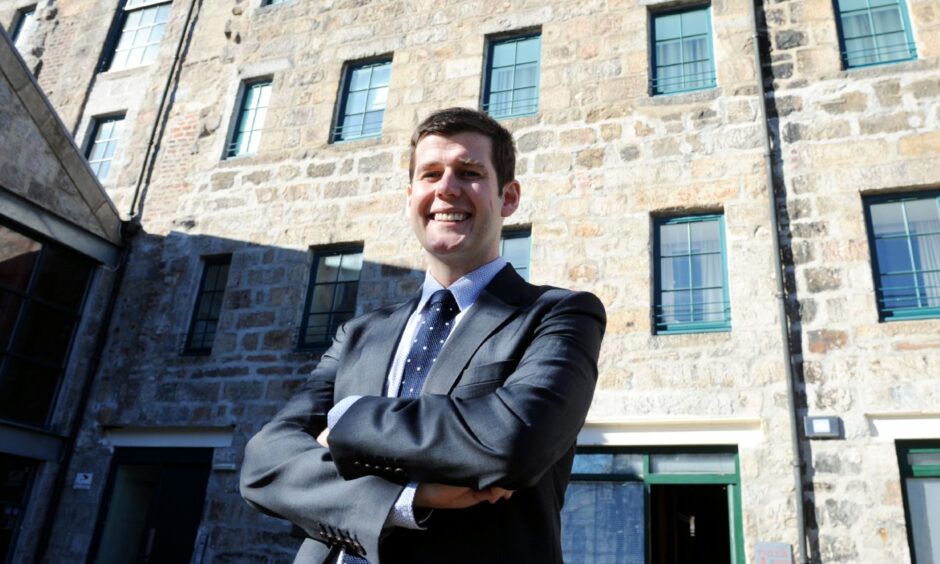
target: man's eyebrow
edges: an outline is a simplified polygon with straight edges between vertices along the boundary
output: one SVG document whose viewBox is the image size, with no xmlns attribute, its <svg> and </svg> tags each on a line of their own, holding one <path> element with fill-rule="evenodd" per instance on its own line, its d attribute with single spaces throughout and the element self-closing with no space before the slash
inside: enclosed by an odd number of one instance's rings
<svg viewBox="0 0 940 564">
<path fill-rule="evenodd" d="M 482 167 L 483 163 L 475 159 L 470 158 L 466 157 L 463 157 L 458 159 L 462 164 L 467 165 Z"/>
</svg>

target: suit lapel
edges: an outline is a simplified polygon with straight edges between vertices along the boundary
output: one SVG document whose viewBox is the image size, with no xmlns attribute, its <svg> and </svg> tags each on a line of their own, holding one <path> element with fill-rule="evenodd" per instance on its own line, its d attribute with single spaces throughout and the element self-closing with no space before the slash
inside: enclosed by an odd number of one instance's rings
<svg viewBox="0 0 940 564">
<path fill-rule="evenodd" d="M 391 312 L 384 320 L 375 324 L 365 340 L 360 361 L 367 369 L 363 371 L 364 377 L 358 378 L 357 392 L 366 395 L 380 396 L 384 394 L 387 377 L 396 351 L 403 332 L 411 313 L 417 305 L 420 296 L 416 296 Z M 382 370 L 372 370 L 367 367 L 382 367 Z"/>
<path fill-rule="evenodd" d="M 457 326 L 439 355 L 439 361 L 435 363 L 429 374 L 422 393 L 437 394 L 448 394 L 472 356 L 483 342 L 511 316 L 518 310 L 522 292 L 526 284 L 511 266 L 507 265 L 482 292 L 470 310 Z"/>
</svg>

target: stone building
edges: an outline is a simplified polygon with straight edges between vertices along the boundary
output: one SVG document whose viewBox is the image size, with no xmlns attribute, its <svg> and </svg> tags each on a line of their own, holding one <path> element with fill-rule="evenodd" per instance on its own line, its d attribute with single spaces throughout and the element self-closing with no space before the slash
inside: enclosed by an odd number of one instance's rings
<svg viewBox="0 0 940 564">
<path fill-rule="evenodd" d="M 86 405 L 60 404 L 84 415 L 61 483 L 33 482 L 24 519 L 6 557 L 12 562 L 128 561 L 148 551 L 152 561 L 275 562 L 288 560 L 301 540 L 288 524 L 254 513 L 237 495 L 237 473 L 244 443 L 305 379 L 338 322 L 408 296 L 421 284 L 422 255 L 403 222 L 409 135 L 419 119 L 436 108 L 457 105 L 485 108 L 516 134 L 524 205 L 505 228 L 505 254 L 535 282 L 591 290 L 604 300 L 609 318 L 598 384 L 564 514 L 566 561 L 666 562 L 681 561 L 750 562 L 775 550 L 809 562 L 937 562 L 940 543 L 937 482 L 940 452 L 940 9 L 935 0 L 635 0 L 456 2 L 261 0 L 0 0 L 0 23 L 19 33 L 15 43 L 133 234 L 127 268 Z"/>
</svg>

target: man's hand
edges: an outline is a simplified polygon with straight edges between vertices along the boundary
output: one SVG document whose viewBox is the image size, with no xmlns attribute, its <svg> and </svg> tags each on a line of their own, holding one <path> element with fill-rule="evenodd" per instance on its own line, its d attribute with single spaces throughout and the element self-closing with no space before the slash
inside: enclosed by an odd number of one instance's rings
<svg viewBox="0 0 940 564">
<path fill-rule="evenodd" d="M 330 430 L 328 426 L 319 434 L 316 440 L 322 446 L 329 449 L 328 438 L 329 432 Z"/>
<path fill-rule="evenodd" d="M 475 490 L 471 488 L 432 483 L 420 483 L 416 490 L 413 503 L 414 507 L 420 507 L 436 509 L 461 509 L 471 507 L 486 500 L 490 503 L 495 503 L 501 499 L 509 499 L 512 495 L 512 491 L 497 487 L 493 487 L 482 490 Z"/>
</svg>

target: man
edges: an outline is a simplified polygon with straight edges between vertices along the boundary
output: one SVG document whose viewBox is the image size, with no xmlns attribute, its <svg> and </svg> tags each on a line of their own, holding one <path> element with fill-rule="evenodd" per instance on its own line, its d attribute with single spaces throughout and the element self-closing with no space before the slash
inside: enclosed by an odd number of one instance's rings
<svg viewBox="0 0 940 564">
<path fill-rule="evenodd" d="M 309 534 L 294 562 L 348 562 L 397 563 L 562 562 L 559 517 L 572 464 L 575 440 L 591 401 L 597 377 L 596 363 L 606 321 L 603 307 L 595 295 L 527 284 L 499 255 L 502 221 L 517 210 L 522 192 L 514 175 L 515 151 L 511 134 L 483 112 L 453 107 L 434 113 L 419 125 L 411 141 L 410 183 L 407 189 L 409 222 L 427 254 L 428 268 L 421 294 L 404 304 L 366 314 L 343 325 L 307 383 L 247 445 L 241 479 L 241 494 L 255 507 L 293 522 Z"/>
</svg>

